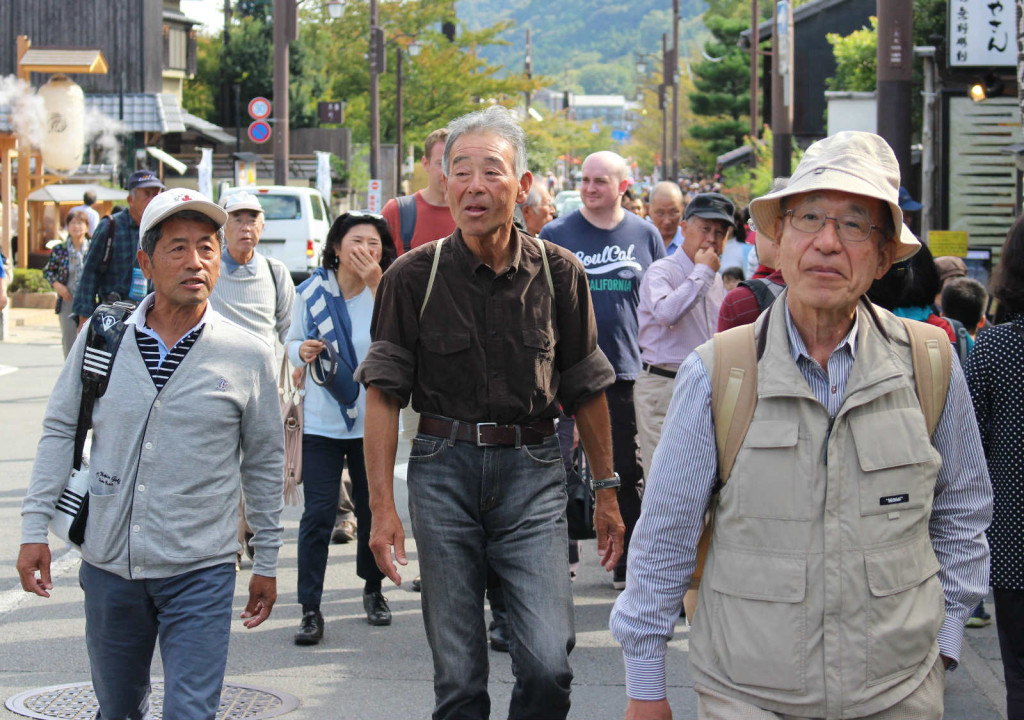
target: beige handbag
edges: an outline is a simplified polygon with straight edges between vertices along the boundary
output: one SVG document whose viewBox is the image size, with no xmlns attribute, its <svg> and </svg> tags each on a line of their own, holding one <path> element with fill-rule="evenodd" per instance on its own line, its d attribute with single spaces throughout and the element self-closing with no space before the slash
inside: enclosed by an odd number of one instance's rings
<svg viewBox="0 0 1024 720">
<path fill-rule="evenodd" d="M 302 458 L 303 410 L 304 387 L 306 371 L 303 367 L 298 383 L 294 381 L 292 371 L 286 353 L 282 361 L 279 380 L 279 390 L 285 437 L 284 490 L 285 504 L 298 505 L 302 502 L 301 480 Z"/>
</svg>

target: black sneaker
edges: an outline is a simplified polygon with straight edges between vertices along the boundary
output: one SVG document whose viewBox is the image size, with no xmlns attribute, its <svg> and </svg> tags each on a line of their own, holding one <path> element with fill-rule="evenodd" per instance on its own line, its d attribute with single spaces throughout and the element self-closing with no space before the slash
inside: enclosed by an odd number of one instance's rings
<svg viewBox="0 0 1024 720">
<path fill-rule="evenodd" d="M 306 646 L 319 644 L 323 637 L 324 633 L 324 620 L 322 614 L 317 610 L 311 610 L 304 613 L 300 623 L 299 629 L 294 636 L 294 644 L 302 646 Z"/>
<path fill-rule="evenodd" d="M 392 615 L 386 599 L 380 591 L 376 591 L 363 594 L 363 603 L 367 616 L 368 623 L 375 626 L 386 626 L 391 624 L 392 620 Z"/>
</svg>

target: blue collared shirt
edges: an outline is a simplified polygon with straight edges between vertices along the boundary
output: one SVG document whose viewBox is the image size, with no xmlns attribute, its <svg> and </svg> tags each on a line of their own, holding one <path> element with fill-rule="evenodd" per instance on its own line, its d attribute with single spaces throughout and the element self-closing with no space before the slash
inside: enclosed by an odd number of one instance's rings
<svg viewBox="0 0 1024 720">
<path fill-rule="evenodd" d="M 248 261 L 243 264 L 236 261 L 230 253 L 225 245 L 222 255 L 222 271 L 226 273 L 233 273 L 241 267 L 250 275 L 255 276 L 257 271 L 258 254 L 254 251 Z"/>
<path fill-rule="evenodd" d="M 675 235 L 670 243 L 666 247 L 666 255 L 669 256 L 673 255 L 678 249 L 680 249 L 684 241 L 684 237 L 681 231 L 681 227 L 677 227 Z"/>
<path fill-rule="evenodd" d="M 695 566 L 696 548 L 717 472 L 715 429 L 711 411 L 711 382 L 700 358 L 695 352 L 681 365 L 650 477 L 645 486 L 642 512 L 631 542 L 626 590 L 617 599 L 610 621 L 611 630 L 624 649 L 627 697 L 640 700 L 660 700 L 666 696 L 666 644 L 673 636 L 683 590 L 687 589 Z M 983 534 L 991 519 L 992 499 L 983 450 L 977 436 L 962 431 L 975 422 L 973 407 L 962 369 L 954 362 L 945 405 L 931 442 L 943 459 L 936 480 L 930 527 L 932 544 L 941 566 L 939 575 L 946 599 L 946 619 L 937 636 L 941 654 L 955 661 L 960 657 L 965 621 L 987 589 L 987 562 L 978 562 L 972 541 Z M 834 416 L 839 411 L 856 354 L 856 325 L 830 356 L 825 369 L 808 355 L 803 341 L 792 322 L 787 305 L 786 317 L 790 354 L 818 401 Z"/>
</svg>

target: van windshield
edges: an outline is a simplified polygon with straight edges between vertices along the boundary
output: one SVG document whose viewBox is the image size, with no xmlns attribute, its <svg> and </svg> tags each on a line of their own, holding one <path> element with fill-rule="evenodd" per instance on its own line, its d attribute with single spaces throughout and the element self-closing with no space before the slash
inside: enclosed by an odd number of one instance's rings
<svg viewBox="0 0 1024 720">
<path fill-rule="evenodd" d="M 301 206 L 299 197 L 291 195 L 264 194 L 262 193 L 257 196 L 264 211 L 265 220 L 286 220 L 301 219 Z"/>
</svg>

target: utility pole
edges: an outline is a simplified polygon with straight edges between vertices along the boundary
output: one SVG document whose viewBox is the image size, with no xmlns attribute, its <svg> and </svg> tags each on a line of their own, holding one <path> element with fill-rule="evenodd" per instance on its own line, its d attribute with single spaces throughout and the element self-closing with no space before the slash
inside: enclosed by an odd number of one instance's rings
<svg viewBox="0 0 1024 720">
<path fill-rule="evenodd" d="M 750 136 L 752 140 L 756 140 L 759 135 L 758 105 L 759 101 L 759 79 L 758 74 L 760 54 L 759 49 L 759 0 L 751 0 L 751 32 L 750 65 Z"/>
<path fill-rule="evenodd" d="M 673 46 L 672 51 L 672 73 L 671 78 L 673 91 L 672 96 L 672 173 L 671 180 L 676 181 L 679 176 L 679 133 L 678 129 L 679 119 L 679 0 L 673 0 L 672 17 Z"/>
<path fill-rule="evenodd" d="M 395 197 L 401 195 L 404 169 L 403 136 L 404 109 L 403 104 L 403 53 L 401 45 L 396 41 L 396 141 L 398 164 L 398 171 L 396 175 Z"/>
<path fill-rule="evenodd" d="M 662 180 L 667 180 L 669 176 L 670 164 L 670 151 L 668 143 L 668 120 L 667 93 L 671 76 L 670 71 L 672 63 L 669 49 L 667 33 L 663 33 L 662 39 L 663 55 L 663 72 L 662 83 L 659 89 L 659 106 L 662 112 Z"/>
<path fill-rule="evenodd" d="M 274 98 L 273 102 L 275 123 L 273 130 L 274 144 L 274 184 L 279 185 L 286 185 L 288 180 L 289 142 L 289 43 L 296 38 L 297 21 L 295 0 L 274 0 L 273 9 L 274 67 Z"/>
<path fill-rule="evenodd" d="M 378 0 L 369 0 L 370 26 L 370 144 L 369 170 L 371 179 L 380 179 L 380 123 L 379 100 L 379 74 L 384 71 L 380 60 L 385 57 L 383 43 L 383 29 L 379 27 Z"/>
<path fill-rule="evenodd" d="M 911 173 L 911 127 L 913 55 L 913 0 L 877 0 L 878 29 L 877 58 L 877 131 L 891 146 L 899 163 L 903 185 L 907 184 Z"/>
<path fill-rule="evenodd" d="M 778 0 L 775 6 L 773 29 L 772 117 L 773 147 L 773 177 L 788 177 L 791 173 L 792 144 L 793 92 L 793 26 L 790 2 L 786 0 Z"/>
<path fill-rule="evenodd" d="M 527 80 L 532 80 L 532 58 L 531 35 L 531 28 L 526 28 L 526 52 L 524 66 L 524 73 Z M 528 117 L 531 104 L 531 93 L 529 89 L 524 92 L 525 98 L 525 111 Z"/>
</svg>

